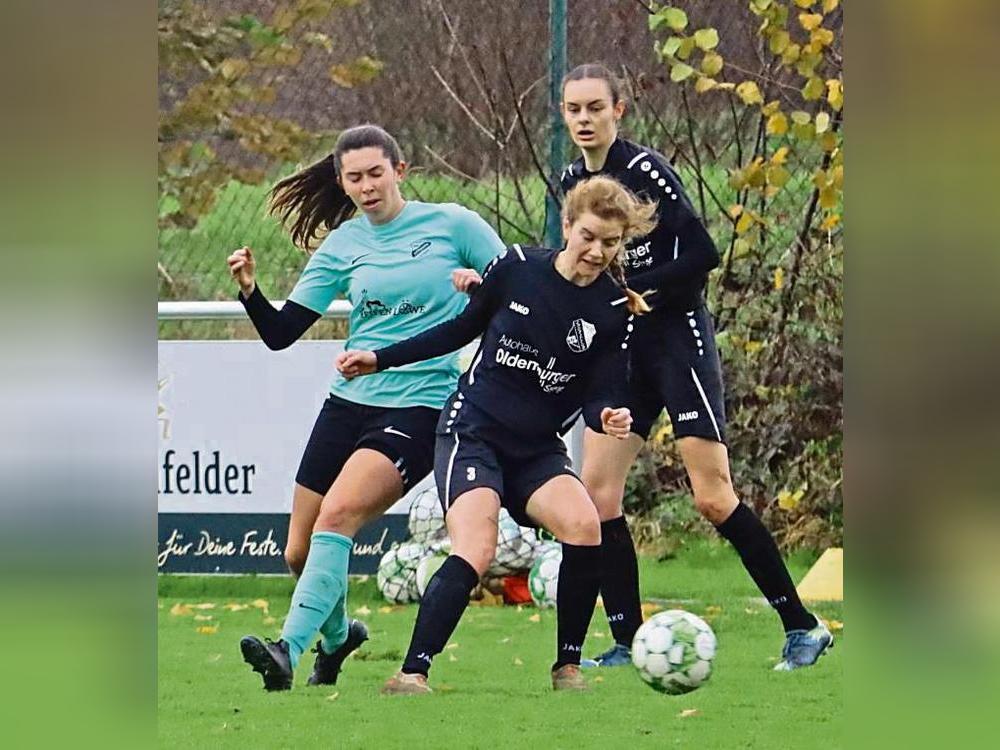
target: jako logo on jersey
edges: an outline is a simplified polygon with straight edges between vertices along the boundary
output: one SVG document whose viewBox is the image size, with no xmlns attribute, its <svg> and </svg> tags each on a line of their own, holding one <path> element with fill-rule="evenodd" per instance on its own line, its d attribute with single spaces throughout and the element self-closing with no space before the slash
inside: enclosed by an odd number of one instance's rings
<svg viewBox="0 0 1000 750">
<path fill-rule="evenodd" d="M 427 251 L 431 246 L 431 241 L 415 241 L 410 245 L 411 253 L 411 257 L 415 258 Z"/>
<path fill-rule="evenodd" d="M 677 420 L 678 422 L 689 421 L 697 419 L 700 414 L 696 411 L 690 411 L 679 414 Z"/>
<path fill-rule="evenodd" d="M 582 319 L 575 319 L 572 324 L 566 338 L 567 344 L 571 350 L 577 353 L 582 353 L 588 349 L 596 332 L 596 327 L 592 324 Z"/>
<path fill-rule="evenodd" d="M 518 313 L 525 316 L 529 315 L 531 309 L 527 306 L 514 301 L 510 302 L 509 309 Z"/>
</svg>

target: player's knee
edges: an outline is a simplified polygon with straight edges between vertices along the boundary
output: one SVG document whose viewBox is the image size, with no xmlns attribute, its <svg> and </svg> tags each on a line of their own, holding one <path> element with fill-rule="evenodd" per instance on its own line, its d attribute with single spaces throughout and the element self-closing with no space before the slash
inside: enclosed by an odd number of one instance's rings
<svg viewBox="0 0 1000 750">
<path fill-rule="evenodd" d="M 314 525 L 314 532 L 332 532 L 348 536 L 353 536 L 364 522 L 364 514 L 361 509 L 344 502 L 325 503 Z"/>
<path fill-rule="evenodd" d="M 304 569 L 308 553 L 308 548 L 299 546 L 286 546 L 284 553 L 284 558 L 287 566 L 291 574 L 296 577 L 300 577 Z"/>
<path fill-rule="evenodd" d="M 600 519 L 596 511 L 591 513 L 578 515 L 566 524 L 562 541 L 572 544 L 590 546 L 599 545 L 601 540 Z"/>
<path fill-rule="evenodd" d="M 585 476 L 584 483 L 587 491 L 597 510 L 600 521 L 607 521 L 622 515 L 623 487 L 616 482 L 610 482 L 605 478 L 594 477 L 589 481 Z"/>
<path fill-rule="evenodd" d="M 468 545 L 459 550 L 452 549 L 470 564 L 481 578 L 484 575 L 492 562 L 495 552 L 495 545 L 491 547 L 485 543 L 476 545 Z"/>
<path fill-rule="evenodd" d="M 694 497 L 695 507 L 702 516 L 715 525 L 722 523 L 732 512 L 738 503 L 738 499 L 732 489 L 731 484 L 719 485 L 711 491 L 696 492 Z"/>
</svg>

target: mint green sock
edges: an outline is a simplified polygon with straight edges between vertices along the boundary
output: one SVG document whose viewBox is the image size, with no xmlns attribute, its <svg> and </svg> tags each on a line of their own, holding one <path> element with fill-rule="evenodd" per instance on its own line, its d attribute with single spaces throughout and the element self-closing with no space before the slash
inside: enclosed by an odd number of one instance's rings
<svg viewBox="0 0 1000 750">
<path fill-rule="evenodd" d="M 317 532 L 312 535 L 306 564 L 294 590 L 291 606 L 285 621 L 281 637 L 288 645 L 291 664 L 294 670 L 312 638 L 340 604 L 342 619 L 347 579 L 346 575 L 353 543 L 350 538 L 334 532 Z"/>
<path fill-rule="evenodd" d="M 330 615 L 320 628 L 321 642 L 321 647 L 326 654 L 331 654 L 346 641 L 349 624 L 346 612 L 347 570 L 345 566 L 342 578 L 345 595 L 340 598 Z"/>
</svg>

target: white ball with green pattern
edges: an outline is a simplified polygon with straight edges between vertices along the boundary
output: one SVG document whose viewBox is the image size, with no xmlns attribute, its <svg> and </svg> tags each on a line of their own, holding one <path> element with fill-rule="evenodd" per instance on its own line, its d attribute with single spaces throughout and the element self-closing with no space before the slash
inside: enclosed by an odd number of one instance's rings
<svg viewBox="0 0 1000 750">
<path fill-rule="evenodd" d="M 391 603 L 401 604 L 420 600 L 416 583 L 416 570 L 421 559 L 428 553 L 419 543 L 405 543 L 392 548 L 384 554 L 380 561 L 377 573 L 377 585 L 384 598 Z"/>
<path fill-rule="evenodd" d="M 658 691 L 670 694 L 681 694 L 689 692 L 697 688 L 709 679 L 717 645 L 716 637 L 710 626 L 699 617 L 683 610 L 668 610 L 654 615 L 640 626 L 633 640 L 631 656 L 634 665 L 645 682 Z"/>
<path fill-rule="evenodd" d="M 496 552 L 487 572 L 488 577 L 500 577 L 530 570 L 534 557 L 533 553 L 535 533 L 533 529 L 521 527 L 510 515 L 506 509 L 501 508 L 498 519 L 498 527 Z"/>
<path fill-rule="evenodd" d="M 418 494 L 413 500 L 409 509 L 408 522 L 408 527 L 412 540 L 426 545 L 435 540 L 446 537 L 446 531 L 443 513 L 436 490 L 429 488 Z"/>
<path fill-rule="evenodd" d="M 425 555 L 417 565 L 415 578 L 418 596 L 422 599 L 430 580 L 443 564 L 447 558 L 447 554 L 427 554 L 425 549 Z"/>
<path fill-rule="evenodd" d="M 559 570 L 562 560 L 562 552 L 561 547 L 555 547 L 536 559 L 530 571 L 528 579 L 529 591 L 533 601 L 539 608 L 555 608 L 557 599 Z"/>
</svg>

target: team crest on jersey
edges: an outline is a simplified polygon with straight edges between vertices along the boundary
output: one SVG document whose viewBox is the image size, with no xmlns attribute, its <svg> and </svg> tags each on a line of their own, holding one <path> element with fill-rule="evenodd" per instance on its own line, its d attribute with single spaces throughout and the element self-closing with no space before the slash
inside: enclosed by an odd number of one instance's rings
<svg viewBox="0 0 1000 750">
<path fill-rule="evenodd" d="M 582 353 L 588 349 L 596 332 L 596 326 L 582 319 L 577 319 L 572 322 L 566 340 L 567 344 L 571 350 L 577 353 Z"/>
</svg>

